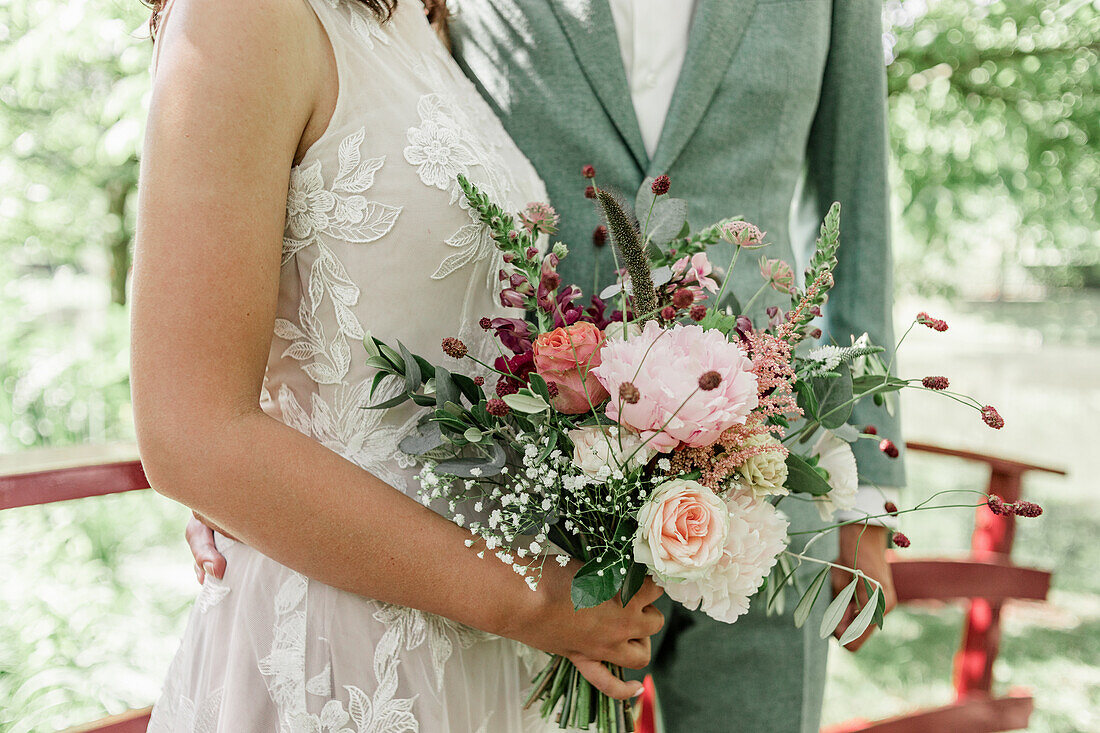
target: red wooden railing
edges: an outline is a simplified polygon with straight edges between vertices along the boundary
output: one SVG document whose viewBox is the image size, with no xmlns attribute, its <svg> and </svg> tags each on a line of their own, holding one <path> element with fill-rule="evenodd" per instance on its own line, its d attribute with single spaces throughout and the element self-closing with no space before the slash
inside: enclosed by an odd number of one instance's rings
<svg viewBox="0 0 1100 733">
<path fill-rule="evenodd" d="M 0 457 L 0 510 L 145 489 L 150 488 L 134 447 L 126 445 L 85 446 L 55 450 L 47 450 Z M 70 729 L 64 733 L 145 733 L 149 722 L 151 708 L 129 711 Z"/>
<path fill-rule="evenodd" d="M 963 645 L 955 659 L 955 702 L 881 721 L 851 721 L 828 729 L 822 733 L 927 733 L 932 730 L 959 733 L 990 733 L 1026 728 L 1034 704 L 1027 691 L 1010 690 L 1007 696 L 994 697 L 992 668 L 998 652 L 1000 635 L 1000 611 L 1005 601 L 1012 599 L 1045 600 L 1050 584 L 1049 572 L 1016 566 L 1010 560 L 1015 528 L 1014 518 L 995 515 L 983 506 L 978 509 L 969 559 L 891 559 L 899 602 L 938 600 L 970 600 Z M 0 510 L 150 488 L 133 446 L 90 446 L 79 448 L 0 457 Z M 910 449 L 984 463 L 990 467 L 989 491 L 1012 503 L 1021 497 L 1023 475 L 1034 470 L 1065 475 L 1061 470 L 919 443 L 908 443 Z M 71 729 L 65 733 L 145 733 L 151 709 L 145 707 Z M 651 680 L 647 680 L 637 733 L 653 733 L 654 692 Z"/>
</svg>

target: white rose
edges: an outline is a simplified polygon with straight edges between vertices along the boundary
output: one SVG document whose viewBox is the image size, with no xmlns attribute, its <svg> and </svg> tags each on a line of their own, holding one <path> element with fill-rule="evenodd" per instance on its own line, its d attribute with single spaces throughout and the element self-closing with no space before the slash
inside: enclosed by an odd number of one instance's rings
<svg viewBox="0 0 1100 733">
<path fill-rule="evenodd" d="M 638 516 L 639 527 L 634 539 L 634 556 L 636 561 L 645 565 L 662 581 L 686 581 L 702 579 L 722 559 L 729 531 L 729 513 L 724 501 L 710 489 L 694 481 L 674 478 L 658 486 L 640 510 Z"/>
<path fill-rule="evenodd" d="M 587 475 L 600 481 L 606 481 L 616 469 L 626 473 L 646 465 L 656 453 L 637 433 L 614 426 L 589 426 L 568 431 L 568 435 L 574 447 L 573 464 Z"/>
<path fill-rule="evenodd" d="M 813 454 L 819 457 L 817 465 L 828 473 L 827 482 L 832 489 L 824 496 L 814 498 L 823 521 L 832 521 L 835 511 L 852 509 L 855 505 L 858 488 L 858 471 L 855 457 L 848 443 L 827 430 L 813 447 Z"/>
<path fill-rule="evenodd" d="M 783 496 L 789 493 L 785 485 L 788 474 L 785 454 L 779 440 L 769 433 L 749 437 L 744 444 L 750 447 L 767 446 L 768 449 L 749 457 L 738 470 L 742 477 L 744 486 L 758 499 L 771 495 Z"/>
</svg>

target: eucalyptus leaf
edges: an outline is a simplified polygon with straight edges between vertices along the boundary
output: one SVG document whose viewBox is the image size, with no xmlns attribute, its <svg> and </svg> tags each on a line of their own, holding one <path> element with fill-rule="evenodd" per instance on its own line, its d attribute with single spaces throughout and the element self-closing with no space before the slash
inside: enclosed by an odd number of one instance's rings
<svg viewBox="0 0 1100 733">
<path fill-rule="evenodd" d="M 380 384 L 386 377 L 391 375 L 385 371 L 378 371 L 373 379 L 368 395 L 369 399 L 373 399 L 375 392 Z"/>
<path fill-rule="evenodd" d="M 412 401 L 419 406 L 424 407 L 431 407 L 437 405 L 434 396 L 418 394 L 412 394 L 411 397 Z"/>
<path fill-rule="evenodd" d="M 850 418 L 854 406 L 853 395 L 853 382 L 850 369 L 847 364 L 841 364 L 827 377 L 816 377 L 811 381 L 818 412 L 813 416 L 818 418 L 823 426 L 830 429 L 843 425 Z"/>
<path fill-rule="evenodd" d="M 460 478 L 483 478 L 499 475 L 505 464 L 506 454 L 503 448 L 494 442 L 480 446 L 489 451 L 489 457 L 478 457 L 449 459 L 439 462 L 436 467 L 437 473 L 453 475 Z"/>
<path fill-rule="evenodd" d="M 379 370 L 384 374 L 389 374 L 395 371 L 391 363 L 385 358 L 380 355 L 368 357 L 365 362 L 367 367 Z"/>
<path fill-rule="evenodd" d="M 503 396 L 503 400 L 511 409 L 524 414 L 535 414 L 549 409 L 549 404 L 541 397 L 533 395 L 527 395 L 520 393 Z"/>
<path fill-rule="evenodd" d="M 649 222 L 647 237 L 649 241 L 659 245 L 668 243 L 682 230 L 687 218 L 688 207 L 686 201 L 681 199 L 662 197 L 655 203 Z M 643 212 L 639 217 L 645 217 Z"/>
<path fill-rule="evenodd" d="M 837 628 L 857 588 L 858 579 L 854 579 L 840 591 L 827 608 L 823 617 L 819 632 L 820 638 L 825 639 Z"/>
<path fill-rule="evenodd" d="M 637 192 L 634 207 L 636 215 L 639 219 L 643 219 L 649 211 L 650 207 L 654 204 L 656 197 L 652 190 L 652 185 L 655 179 L 651 176 L 647 176 L 643 181 Z M 644 221 L 640 222 L 644 225 Z"/>
<path fill-rule="evenodd" d="M 827 494 L 831 491 L 831 487 L 819 473 L 803 458 L 794 452 L 789 452 L 786 461 L 788 476 L 785 486 L 793 493 L 804 493 L 816 496 L 822 496 Z"/>
<path fill-rule="evenodd" d="M 366 409 L 379 410 L 391 408 L 402 404 L 410 399 L 410 395 L 407 393 L 403 393 L 381 403 L 367 406 Z"/>
<path fill-rule="evenodd" d="M 459 404 L 461 399 L 460 391 L 454 381 L 450 372 L 442 367 L 437 367 L 435 371 L 435 381 L 436 403 L 438 406 L 442 406 L 449 402 Z"/>
<path fill-rule="evenodd" d="M 429 421 L 418 426 L 398 443 L 399 449 L 407 454 L 417 456 L 422 455 L 443 446 L 444 441 L 438 422 Z"/>
<path fill-rule="evenodd" d="M 793 613 L 793 619 L 796 628 L 801 628 L 808 619 L 814 605 L 829 574 L 830 568 L 825 567 L 818 574 L 811 583 L 807 590 L 802 596 Z"/>
<path fill-rule="evenodd" d="M 452 372 L 451 377 L 462 393 L 472 405 L 476 405 L 483 399 L 484 395 L 483 390 L 469 377 L 465 375 Z"/>
<path fill-rule="evenodd" d="M 463 437 L 470 443 L 479 443 L 483 437 L 482 431 L 475 427 L 470 427 L 464 432 Z"/>
<path fill-rule="evenodd" d="M 406 388 L 408 392 L 416 392 L 419 388 L 422 382 L 422 375 L 420 367 L 416 359 L 402 343 L 398 342 L 400 353 L 404 361 Z"/>
<path fill-rule="evenodd" d="M 422 357 L 414 354 L 414 357 L 422 373 L 422 378 L 426 379 L 434 377 L 436 369 L 432 364 Z"/>
<path fill-rule="evenodd" d="M 908 381 L 892 376 L 885 377 L 881 375 L 869 374 L 853 378 L 853 390 L 856 395 L 861 395 L 873 390 L 880 393 L 886 393 L 898 391 L 908 386 Z"/>
<path fill-rule="evenodd" d="M 363 341 L 364 348 L 370 357 L 380 357 L 381 353 L 373 337 L 369 331 L 367 331 L 364 336 Z"/>
<path fill-rule="evenodd" d="M 381 355 L 389 364 L 389 368 L 399 374 L 404 375 L 404 361 L 401 355 L 391 347 L 383 342 L 375 341 L 379 348 Z"/>
<path fill-rule="evenodd" d="M 839 639 L 840 646 L 845 646 L 861 636 L 873 621 L 881 594 L 881 590 L 876 587 L 874 593 Z"/>
</svg>

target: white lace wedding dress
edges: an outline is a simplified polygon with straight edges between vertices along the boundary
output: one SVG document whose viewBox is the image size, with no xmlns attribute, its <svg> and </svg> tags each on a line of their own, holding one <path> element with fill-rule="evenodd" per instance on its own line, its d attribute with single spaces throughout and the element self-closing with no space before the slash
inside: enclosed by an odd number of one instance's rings
<svg viewBox="0 0 1100 733">
<path fill-rule="evenodd" d="M 262 400 L 263 410 L 400 489 L 415 496 L 414 470 L 396 445 L 418 416 L 411 404 L 385 412 L 364 410 L 372 377 L 361 342 L 367 331 L 392 344 L 400 339 L 410 350 L 445 364 L 440 340 L 458 334 L 475 352 L 496 353 L 477 324 L 479 317 L 503 314 L 496 291 L 499 256 L 486 230 L 468 211 L 455 179 L 462 173 L 512 211 L 546 196 L 541 181 L 430 29 L 418 0 L 401 0 L 391 21 L 381 24 L 355 0 L 303 0 L 311 3 L 333 46 L 339 77 L 339 98 L 329 127 L 290 174 L 278 310 Z M 150 732 L 437 733 L 507 733 L 550 729 L 521 706 L 531 678 L 545 657 L 523 646 L 417 610 L 390 605 L 337 590 L 288 569 L 247 546 L 217 536 L 229 564 L 224 582 L 207 577 L 152 717 Z"/>
</svg>

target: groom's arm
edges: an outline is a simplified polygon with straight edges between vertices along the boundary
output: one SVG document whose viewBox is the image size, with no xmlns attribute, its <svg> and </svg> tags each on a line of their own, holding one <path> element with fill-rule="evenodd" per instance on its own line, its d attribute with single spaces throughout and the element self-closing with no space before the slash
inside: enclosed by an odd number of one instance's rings
<svg viewBox="0 0 1100 733">
<path fill-rule="evenodd" d="M 818 108 L 808 143 L 807 186 L 819 216 L 823 218 L 833 200 L 841 203 L 841 243 L 834 287 L 824 311 L 824 334 L 842 345 L 850 344 L 850 337 L 868 333 L 872 342 L 888 349 L 882 356 L 888 363 L 893 356 L 894 336 L 892 324 L 893 295 L 888 180 L 889 161 L 885 67 L 882 48 L 881 3 L 877 0 L 834 0 L 830 47 Z M 860 441 L 855 448 L 861 479 L 869 485 L 900 487 L 905 481 L 902 458 L 890 459 L 871 441 Z M 852 422 L 858 426 L 875 425 L 880 435 L 903 447 L 898 416 L 867 402 L 856 407 Z"/>
<path fill-rule="evenodd" d="M 844 346 L 866 331 L 874 343 L 886 347 L 885 360 L 892 361 L 894 342 L 892 319 L 893 294 L 888 181 L 889 161 L 885 67 L 882 48 L 881 2 L 877 0 L 834 0 L 830 46 L 817 113 L 808 143 L 807 187 L 822 218 L 833 201 L 841 202 L 841 245 L 834 286 L 825 310 L 825 336 Z M 902 458 L 888 458 L 873 441 L 864 440 L 854 446 L 862 484 L 857 506 L 862 516 L 881 513 L 885 501 L 894 499 L 889 489 L 882 493 L 873 486 L 900 487 L 905 481 Z M 882 583 L 890 610 L 896 598 L 886 557 L 887 529 L 852 524 L 840 530 L 841 564 L 856 566 Z M 860 404 L 851 418 L 856 426 L 876 425 L 879 435 L 902 447 L 899 417 L 871 404 Z M 854 599 L 836 633 L 841 635 L 853 618 L 860 599 Z M 833 578 L 835 588 L 846 585 L 850 577 L 838 572 Z M 871 633 L 873 628 L 847 647 L 857 650 Z M 842 519 L 858 518 L 852 513 Z"/>
</svg>

